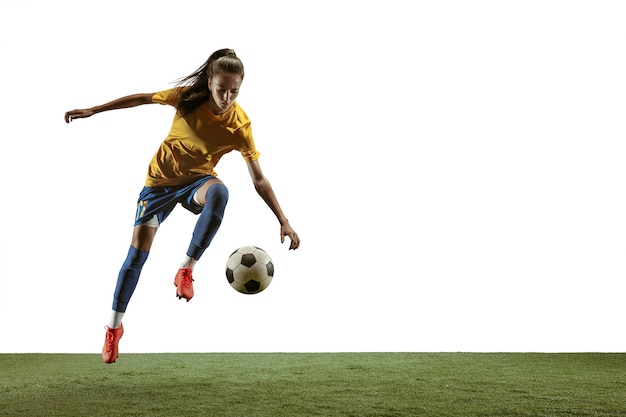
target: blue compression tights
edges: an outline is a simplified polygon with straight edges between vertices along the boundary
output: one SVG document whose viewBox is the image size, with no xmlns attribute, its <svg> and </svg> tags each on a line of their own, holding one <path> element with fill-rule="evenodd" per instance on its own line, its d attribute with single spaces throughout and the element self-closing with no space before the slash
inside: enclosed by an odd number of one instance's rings
<svg viewBox="0 0 626 417">
<path fill-rule="evenodd" d="M 119 273 L 113 301 L 112 310 L 120 312 L 125 312 L 128 304 L 137 284 L 143 266 L 150 252 L 137 249 L 131 245 L 125 261 Z"/>
<path fill-rule="evenodd" d="M 221 224 L 229 195 L 227 187 L 221 183 L 216 183 L 209 187 L 206 193 L 205 204 L 194 229 L 192 239 L 188 248 L 187 255 L 197 260 L 201 257 L 205 250 L 210 244 L 218 230 Z"/>
</svg>

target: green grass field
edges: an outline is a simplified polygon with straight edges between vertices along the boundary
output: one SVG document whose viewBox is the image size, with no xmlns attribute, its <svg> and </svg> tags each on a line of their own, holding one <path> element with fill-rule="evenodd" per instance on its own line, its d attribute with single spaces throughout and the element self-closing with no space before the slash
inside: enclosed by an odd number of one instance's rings
<svg viewBox="0 0 626 417">
<path fill-rule="evenodd" d="M 222 416 L 226 417 L 391 416 L 482 416 L 626 416 L 626 354 L 592 353 L 569 354 L 501 353 L 209 353 L 205 354 L 123 354 L 114 365 L 104 365 L 98 355 L 50 354 L 0 354 L 0 416 L 56 417 L 65 416 Z"/>
</svg>

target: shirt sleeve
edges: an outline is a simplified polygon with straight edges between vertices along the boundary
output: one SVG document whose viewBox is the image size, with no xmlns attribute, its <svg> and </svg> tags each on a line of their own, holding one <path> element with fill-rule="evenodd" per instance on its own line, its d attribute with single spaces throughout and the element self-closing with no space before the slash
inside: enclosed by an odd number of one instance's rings
<svg viewBox="0 0 626 417">
<path fill-rule="evenodd" d="M 239 129 L 239 133 L 242 139 L 242 145 L 238 149 L 238 150 L 246 161 L 251 161 L 258 160 L 261 154 L 256 148 L 254 140 L 252 133 L 251 125 L 252 124 L 248 123 Z"/>
<path fill-rule="evenodd" d="M 176 106 L 176 97 L 180 89 L 176 89 L 170 89 L 162 91 L 155 93 L 152 97 L 152 102 L 167 105 Z"/>
</svg>

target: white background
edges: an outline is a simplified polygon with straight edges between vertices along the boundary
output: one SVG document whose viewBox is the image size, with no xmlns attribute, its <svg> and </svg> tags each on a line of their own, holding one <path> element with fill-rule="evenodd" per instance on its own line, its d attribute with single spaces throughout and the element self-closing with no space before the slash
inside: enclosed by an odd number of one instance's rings
<svg viewBox="0 0 626 417">
<path fill-rule="evenodd" d="M 232 195 L 221 231 L 195 270 L 195 298 L 189 303 L 175 299 L 174 275 L 184 256 L 196 217 L 179 207 L 162 225 L 125 318 L 126 333 L 120 345 L 122 352 L 310 351 L 624 351 L 626 221 L 625 217 L 626 3 L 618 1 L 398 1 L 372 1 L 110 2 L 0 0 L 1 158 L 0 259 L 0 352 L 100 352 L 117 276 L 130 242 L 136 199 L 144 181 L 148 162 L 166 135 L 174 113 L 171 107 L 154 105 L 105 113 L 67 125 L 62 119 L 66 110 L 95 106 L 127 94 L 160 91 L 199 67 L 214 50 L 230 46 L 243 59 L 247 73 L 238 101 L 251 117 L 263 168 L 303 245 L 294 253 L 279 243 L 279 224 L 254 191 L 242 158 L 235 152 L 224 157 L 216 169 Z M 277 272 L 269 289 L 249 297 L 232 291 L 223 274 L 227 257 L 236 247 L 252 244 L 262 247 L 272 255 Z"/>
</svg>

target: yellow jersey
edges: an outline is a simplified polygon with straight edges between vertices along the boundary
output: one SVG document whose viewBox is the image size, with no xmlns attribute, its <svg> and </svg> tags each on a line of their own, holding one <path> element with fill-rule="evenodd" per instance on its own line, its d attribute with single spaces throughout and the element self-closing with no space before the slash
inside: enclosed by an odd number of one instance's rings
<svg viewBox="0 0 626 417">
<path fill-rule="evenodd" d="M 256 149 L 252 133 L 250 119 L 240 106 L 235 101 L 225 113 L 218 115 L 214 115 L 207 102 L 188 115 L 183 117 L 176 113 L 169 132 L 150 162 L 146 182 L 146 187 L 179 185 L 192 182 L 201 177 L 208 175 L 216 176 L 215 167 L 223 155 L 234 150 L 238 150 L 246 161 L 258 160 L 260 154 Z M 156 93 L 152 97 L 152 102 L 175 106 L 170 89 Z"/>
</svg>

